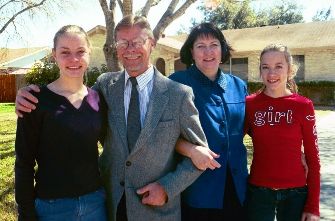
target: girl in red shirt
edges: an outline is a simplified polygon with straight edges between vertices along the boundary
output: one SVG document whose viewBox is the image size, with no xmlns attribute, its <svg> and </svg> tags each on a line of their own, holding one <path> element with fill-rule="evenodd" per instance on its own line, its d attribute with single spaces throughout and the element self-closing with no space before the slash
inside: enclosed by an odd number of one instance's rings
<svg viewBox="0 0 335 221">
<path fill-rule="evenodd" d="M 248 218 L 252 221 L 272 221 L 276 215 L 277 221 L 319 221 L 320 171 L 320 167 L 314 109 L 311 100 L 297 94 L 297 87 L 293 79 L 297 70 L 291 55 L 286 46 L 278 44 L 272 44 L 263 49 L 260 56 L 260 73 L 264 86 L 259 93 L 248 96 L 246 102 L 246 131 L 252 138 L 254 150 L 250 173 L 247 200 Z M 307 178 L 301 161 L 301 149 L 303 149 L 306 157 L 306 161 L 309 169 Z"/>
</svg>

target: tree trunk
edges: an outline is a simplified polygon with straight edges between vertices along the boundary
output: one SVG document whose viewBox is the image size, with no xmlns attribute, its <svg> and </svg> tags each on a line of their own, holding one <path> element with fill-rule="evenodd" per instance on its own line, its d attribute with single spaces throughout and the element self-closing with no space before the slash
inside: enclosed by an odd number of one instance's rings
<svg viewBox="0 0 335 221">
<path fill-rule="evenodd" d="M 121 70 L 121 68 L 119 64 L 117 56 L 116 49 L 114 46 L 114 42 L 115 42 L 114 38 L 115 20 L 115 8 L 116 4 L 115 0 L 111 0 L 110 2 L 110 6 L 108 7 L 106 0 L 99 0 L 102 9 L 105 17 L 106 27 L 106 41 L 103 47 L 103 50 L 105 58 L 108 71 L 112 71 L 113 72 Z"/>
</svg>

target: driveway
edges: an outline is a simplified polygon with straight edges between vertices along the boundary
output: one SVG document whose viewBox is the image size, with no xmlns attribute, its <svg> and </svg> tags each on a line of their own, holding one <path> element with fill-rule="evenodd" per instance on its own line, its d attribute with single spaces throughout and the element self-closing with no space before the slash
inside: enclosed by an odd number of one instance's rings
<svg viewBox="0 0 335 221">
<path fill-rule="evenodd" d="M 321 169 L 321 194 L 320 205 L 321 221 L 335 221 L 335 110 L 331 111 L 322 111 L 318 112 L 316 120 L 317 120 L 317 126 L 319 149 L 320 153 Z"/>
</svg>

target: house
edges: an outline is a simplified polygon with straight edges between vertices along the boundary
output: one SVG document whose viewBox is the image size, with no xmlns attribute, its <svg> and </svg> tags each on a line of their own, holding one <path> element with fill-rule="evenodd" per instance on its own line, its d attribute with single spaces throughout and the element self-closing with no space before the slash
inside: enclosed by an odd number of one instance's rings
<svg viewBox="0 0 335 221">
<path fill-rule="evenodd" d="M 224 30 L 223 32 L 228 41 L 234 49 L 230 62 L 221 65 L 225 72 L 234 74 L 245 80 L 252 81 L 259 81 L 259 54 L 264 47 L 271 43 L 281 43 L 286 45 L 290 48 L 295 60 L 299 65 L 299 69 L 296 79 L 298 81 L 309 81 L 320 80 L 335 81 L 335 21 L 318 22 L 302 23 L 251 28 L 228 30 Z M 180 62 L 179 51 L 187 37 L 184 33 L 183 35 L 167 36 L 160 38 L 154 51 L 151 58 L 153 63 L 161 72 L 167 76 L 175 71 L 185 69 L 185 65 Z M 90 67 L 98 67 L 106 63 L 102 49 L 105 42 L 106 28 L 99 25 L 88 31 L 88 35 L 92 45 L 92 54 Z"/>
<path fill-rule="evenodd" d="M 335 21 L 325 21 L 321 22 L 301 23 L 284 25 L 228 30 L 224 30 L 223 33 L 233 48 L 232 57 L 229 63 L 221 65 L 225 72 L 236 74 L 244 80 L 253 81 L 259 81 L 259 54 L 264 47 L 271 43 L 281 43 L 288 46 L 290 49 L 295 61 L 299 64 L 299 69 L 296 78 L 297 81 L 314 81 L 318 80 L 335 81 Z M 153 60 L 155 65 L 164 73 L 168 74 L 186 67 L 180 62 L 179 53 L 182 44 L 186 39 L 187 35 L 180 35 L 178 36 L 171 36 L 159 39 L 157 46 L 153 54 Z"/>
<path fill-rule="evenodd" d="M 34 48 L 24 48 L 14 49 L 0 48 L 0 74 L 25 74 L 32 67 L 35 62 L 40 60 L 50 54 L 51 50 L 50 48 L 46 47 L 36 47 Z"/>
</svg>

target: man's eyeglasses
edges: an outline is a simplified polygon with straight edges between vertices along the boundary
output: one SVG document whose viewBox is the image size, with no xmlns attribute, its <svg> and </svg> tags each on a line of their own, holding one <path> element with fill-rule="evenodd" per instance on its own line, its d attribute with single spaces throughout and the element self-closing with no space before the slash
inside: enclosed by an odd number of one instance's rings
<svg viewBox="0 0 335 221">
<path fill-rule="evenodd" d="M 142 47 L 145 43 L 148 38 L 139 38 L 141 37 L 134 39 L 130 41 L 122 39 L 117 41 L 116 41 L 115 45 L 117 49 L 127 49 L 131 44 L 134 48 L 138 49 Z"/>
</svg>

